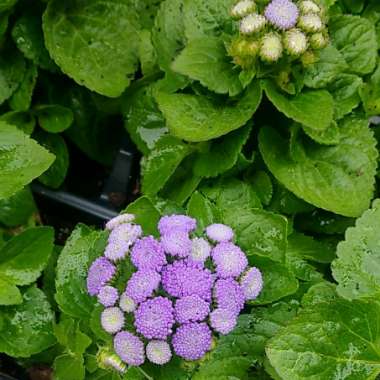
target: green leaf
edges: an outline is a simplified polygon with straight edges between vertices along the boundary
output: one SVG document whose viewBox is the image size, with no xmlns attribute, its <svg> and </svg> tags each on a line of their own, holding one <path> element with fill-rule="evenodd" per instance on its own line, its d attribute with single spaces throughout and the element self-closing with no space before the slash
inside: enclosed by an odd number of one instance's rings
<svg viewBox="0 0 380 380">
<path fill-rule="evenodd" d="M 42 128 L 48 132 L 53 133 L 57 133 L 62 132 L 70 127 L 74 120 L 73 113 L 70 109 L 59 105 L 42 105 L 44 106 L 39 106 L 35 109 L 38 119 L 39 124 Z"/>
<path fill-rule="evenodd" d="M 277 109 L 288 117 L 310 128 L 318 130 L 326 130 L 333 121 L 333 112 L 334 104 L 332 96 L 325 90 L 312 90 L 306 91 L 294 96 L 290 96 L 284 93 L 279 92 L 274 83 L 270 81 L 263 82 L 263 87 L 267 96 Z"/>
<path fill-rule="evenodd" d="M 356 222 L 355 226 L 347 229 L 344 241 L 338 244 L 337 251 L 338 258 L 332 264 L 333 275 L 338 284 L 337 290 L 338 294 L 348 299 L 371 298 L 376 299 L 380 294 L 380 238 L 378 233 L 380 226 L 380 200 L 376 200 L 373 204 L 372 208 L 364 213 Z"/>
<path fill-rule="evenodd" d="M 19 129 L 23 132 L 28 135 L 32 134 L 34 130 L 36 122 L 34 117 L 28 112 L 24 112 L 10 111 L 0 116 L 0 121 L 4 121 L 8 124 L 16 126 Z"/>
<path fill-rule="evenodd" d="M 7 10 L 13 7 L 17 2 L 17 0 L 0 0 L 0 12 L 2 12 Z"/>
<path fill-rule="evenodd" d="M 239 77 L 239 70 L 236 68 L 231 59 L 227 54 L 223 41 L 219 38 L 203 37 L 203 38 L 191 40 L 180 54 L 175 60 L 172 65 L 173 70 L 200 82 L 204 86 L 218 94 L 227 94 L 234 96 L 240 93 L 243 89 Z"/>
<path fill-rule="evenodd" d="M 375 26 L 377 37 L 377 42 L 379 47 L 380 45 L 380 5 L 376 0 L 372 0 L 368 5 L 362 14 L 362 17 L 364 17 L 371 21 Z"/>
<path fill-rule="evenodd" d="M 50 347 L 56 343 L 55 338 L 52 332 L 54 318 L 54 314 L 43 292 L 35 287 L 30 287 L 22 291 L 23 302 L 19 305 L 2 307 L 0 313 L 0 318 L 2 322 L 0 325 L 0 351 L 13 357 L 27 357 L 40 352 Z"/>
<path fill-rule="evenodd" d="M 145 195 L 155 195 L 165 184 L 185 157 L 192 152 L 190 145 L 186 144 L 171 136 L 165 136 L 159 140 L 149 155 L 142 160 L 142 173 L 143 177 L 142 182 L 142 190 Z"/>
<path fill-rule="evenodd" d="M 30 217 L 37 209 L 30 189 L 27 187 L 19 191 L 9 198 L 0 200 L 0 223 L 1 223 L 8 227 L 14 227 L 26 223 Z"/>
<path fill-rule="evenodd" d="M 139 58 L 141 65 L 141 69 L 144 76 L 147 76 L 153 74 L 158 71 L 156 51 L 154 49 L 151 39 L 151 30 L 145 30 L 140 31 L 139 36 L 140 41 L 139 48 Z"/>
<path fill-rule="evenodd" d="M 271 201 L 273 194 L 273 187 L 272 182 L 269 176 L 266 172 L 262 171 L 258 171 L 251 177 L 249 177 L 249 181 L 252 185 L 253 190 L 255 191 L 260 200 L 264 205 L 268 205 Z"/>
<path fill-rule="evenodd" d="M 0 199 L 7 198 L 23 188 L 27 184 L 44 172 L 51 165 L 54 160 L 54 156 L 47 151 L 14 126 L 8 124 L 0 120 L 0 181 L 1 185 L 0 190 Z"/>
<path fill-rule="evenodd" d="M 206 227 L 214 222 L 215 216 L 215 208 L 209 200 L 200 193 L 201 192 L 195 191 L 191 197 L 187 205 L 187 214 L 193 217 L 197 220 L 198 226 L 197 230 L 202 233 Z"/>
<path fill-rule="evenodd" d="M 364 84 L 364 85 L 360 90 L 360 96 L 363 102 L 363 106 L 367 115 L 370 116 L 375 116 L 380 114 L 380 64 L 376 70 L 373 74 L 368 82 Z"/>
<path fill-rule="evenodd" d="M 283 380 L 304 380 L 309 379 L 318 380 L 337 379 L 358 380 L 375 379 L 376 375 L 380 373 L 379 334 L 377 327 L 380 316 L 380 309 L 377 303 L 368 304 L 357 302 L 349 302 L 342 299 L 330 302 L 323 302 L 306 308 L 270 341 L 266 349 L 267 354 L 271 363 Z"/>
<path fill-rule="evenodd" d="M 232 105 L 219 104 L 204 96 L 198 95 L 157 93 L 156 98 L 158 104 L 166 119 L 168 128 L 173 135 L 182 139 L 193 142 L 205 141 L 219 137 L 228 133 L 244 125 L 252 116 L 261 102 L 262 92 L 258 82 L 253 82 L 247 89 L 236 103 Z"/>
<path fill-rule="evenodd" d="M 0 276 L 4 277 L 11 282 L 17 285 L 28 285 L 35 281 L 40 275 L 42 271 L 46 266 L 53 248 L 54 236 L 54 230 L 50 227 L 37 227 L 35 228 L 30 228 L 9 240 L 0 250 Z"/>
<path fill-rule="evenodd" d="M 69 153 L 64 139 L 59 135 L 52 134 L 43 132 L 44 131 L 39 131 L 35 136 L 38 142 L 43 146 L 49 151 L 55 155 L 56 159 L 46 172 L 45 172 L 38 178 L 41 183 L 54 189 L 59 188 L 64 181 L 65 180 L 69 165 Z"/>
<path fill-rule="evenodd" d="M 215 177 L 225 172 L 233 167 L 238 160 L 239 155 L 242 149 L 249 137 L 252 127 L 248 125 L 233 131 L 217 140 L 214 140 L 209 147 L 208 151 L 199 153 L 194 161 L 194 165 L 193 170 L 195 175 L 202 177 Z"/>
<path fill-rule="evenodd" d="M 54 375 L 54 380 L 85 380 L 85 369 L 83 360 L 83 356 L 65 354 L 55 358 L 53 365 Z"/>
<path fill-rule="evenodd" d="M 129 84 L 137 66 L 138 36 L 137 16 L 128 5 L 128 0 L 94 0 L 89 3 L 78 0 L 72 0 L 64 2 L 54 0 L 49 2 L 43 17 L 43 28 L 46 46 L 51 56 L 61 69 L 78 83 L 85 86 L 91 90 L 110 97 L 118 97 Z"/>
<path fill-rule="evenodd" d="M 375 69 L 377 57 L 377 49 L 378 49 L 374 25 L 366 19 L 359 16 L 345 15 L 333 17 L 329 23 L 329 31 L 334 45 L 342 54 L 349 66 L 349 71 L 356 74 L 369 74 Z"/>
<path fill-rule="evenodd" d="M 265 162 L 269 169 L 276 178 L 298 197 L 318 207 L 346 216 L 358 217 L 368 207 L 373 194 L 374 177 L 376 172 L 378 154 L 375 145 L 375 140 L 366 120 L 360 120 L 353 117 L 344 119 L 339 125 L 341 136 L 341 142 L 334 146 L 322 146 L 310 141 L 299 135 L 295 138 L 294 145 L 302 154 L 293 161 L 286 148 L 288 144 L 274 129 L 265 127 L 260 131 L 259 146 Z"/>
<path fill-rule="evenodd" d="M 24 301 L 23 300 L 22 296 L 17 286 L 3 278 L 0 278 L 0 305 L 11 305 L 20 304 Z M 1 322 L 0 324 L 0 333 L 1 331 Z M 1 319 L 1 313 L 0 311 L 0 321 Z M 0 346 L 1 348 L 1 344 L 0 342 Z"/>
<path fill-rule="evenodd" d="M 335 81 L 336 76 L 348 69 L 348 65 L 345 60 L 342 54 L 332 45 L 328 45 L 328 46 L 319 52 L 318 61 L 312 65 L 307 66 L 304 79 L 305 83 L 308 87 L 315 88 L 323 88 L 330 83 Z"/>
<path fill-rule="evenodd" d="M 70 236 L 58 259 L 57 265 L 56 284 L 56 300 L 62 312 L 70 316 L 83 319 L 89 319 L 96 300 L 88 295 L 86 283 L 87 273 L 89 266 L 95 258 L 99 256 L 103 253 L 106 243 L 105 234 L 100 232 L 96 232 L 84 225 L 79 224 L 74 230 Z"/>
</svg>

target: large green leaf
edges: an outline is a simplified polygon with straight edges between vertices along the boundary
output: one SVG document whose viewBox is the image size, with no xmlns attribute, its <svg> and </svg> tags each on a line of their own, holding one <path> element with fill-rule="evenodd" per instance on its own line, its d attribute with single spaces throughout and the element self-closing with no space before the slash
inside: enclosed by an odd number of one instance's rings
<svg viewBox="0 0 380 380">
<path fill-rule="evenodd" d="M 43 292 L 35 287 L 31 287 L 24 290 L 22 296 L 24 301 L 19 305 L 2 307 L 0 311 L 0 351 L 14 357 L 27 357 L 40 352 L 55 344 L 56 340 L 53 334 L 53 328 L 54 314 Z"/>
<path fill-rule="evenodd" d="M 201 192 L 195 191 L 191 197 L 187 205 L 187 214 L 195 218 L 196 218 L 198 226 L 197 230 L 202 233 L 206 227 L 214 222 L 215 218 L 215 214 L 216 212 L 215 208 L 209 200 L 200 193 Z"/>
<path fill-rule="evenodd" d="M 44 172 L 51 164 L 54 160 L 54 156 L 14 126 L 0 121 L 0 199 L 7 198 L 23 188 L 27 184 Z"/>
<path fill-rule="evenodd" d="M 346 232 L 345 241 L 340 243 L 337 248 L 337 254 L 338 258 L 332 263 L 333 274 L 338 284 L 337 290 L 340 295 L 348 299 L 369 298 L 377 299 L 380 294 L 380 237 L 379 233 L 380 225 L 380 200 L 376 200 L 373 205 L 372 209 L 365 212 L 356 222 L 355 227 L 348 228 Z"/>
<path fill-rule="evenodd" d="M 175 136 L 191 142 L 205 141 L 219 137 L 228 133 L 244 125 L 252 116 L 261 102 L 262 92 L 258 82 L 254 82 L 246 90 L 241 98 L 236 103 L 229 105 L 217 103 L 204 96 L 198 95 L 157 93 L 156 98 L 157 102 L 167 121 L 167 125 L 171 133 Z"/>
<path fill-rule="evenodd" d="M 10 282 L 6 279 L 2 278 L 0 278 L 0 305 L 14 305 L 19 304 L 23 302 L 23 299 L 21 294 L 18 288 L 14 283 Z M 1 330 L 1 321 L 0 323 L 0 332 Z M 1 319 L 1 312 L 0 314 L 0 321 Z"/>
<path fill-rule="evenodd" d="M 369 205 L 373 195 L 374 177 L 376 172 L 378 152 L 375 147 L 376 142 L 366 120 L 361 120 L 353 117 L 344 119 L 340 124 L 341 141 L 335 146 L 322 146 L 313 142 L 309 141 L 299 134 L 293 139 L 292 149 L 297 151 L 292 160 L 287 149 L 288 143 L 273 128 L 264 128 L 260 131 L 259 146 L 265 162 L 274 176 L 291 191 L 300 198 L 318 207 L 346 216 L 358 217 Z"/>
<path fill-rule="evenodd" d="M 342 299 L 328 302 L 317 303 L 306 308 L 271 340 L 266 349 L 267 354 L 271 363 L 282 379 L 287 380 L 329 380 L 333 379 L 360 380 L 375 379 L 380 372 L 379 336 L 380 306 L 376 303 L 367 304 L 360 302 L 349 302 Z"/>
<path fill-rule="evenodd" d="M 55 380 L 85 380 L 85 369 L 83 360 L 82 356 L 66 354 L 62 354 L 64 355 L 57 356 L 54 361 L 53 365 L 54 375 Z"/>
<path fill-rule="evenodd" d="M 380 64 L 367 83 L 361 88 L 360 95 L 363 102 L 363 106 L 368 116 L 375 116 L 380 114 Z"/>
<path fill-rule="evenodd" d="M 78 83 L 87 87 L 92 90 L 104 95 L 112 97 L 118 97 L 130 83 L 131 77 L 135 73 L 137 62 L 137 52 L 138 32 L 137 17 L 129 6 L 128 0 L 94 0 L 90 2 L 82 0 L 72 0 L 66 1 L 54 0 L 49 3 L 43 18 L 43 27 L 46 45 L 51 56 L 61 69 Z"/>
</svg>

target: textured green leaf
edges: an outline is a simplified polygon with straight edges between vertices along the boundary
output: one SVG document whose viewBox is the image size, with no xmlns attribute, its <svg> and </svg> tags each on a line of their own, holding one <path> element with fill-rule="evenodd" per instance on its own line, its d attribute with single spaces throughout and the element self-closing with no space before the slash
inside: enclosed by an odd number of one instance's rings
<svg viewBox="0 0 380 380">
<path fill-rule="evenodd" d="M 137 52 L 138 32 L 137 17 L 128 5 L 128 0 L 95 0 L 88 2 L 81 0 L 71 0 L 63 2 L 59 0 L 54 0 L 49 3 L 43 18 L 43 27 L 46 45 L 51 56 L 61 69 L 78 83 L 85 86 L 94 91 L 110 97 L 118 97 L 130 83 L 131 77 L 135 73 L 137 62 Z"/>
<path fill-rule="evenodd" d="M 339 243 L 337 249 L 337 254 L 338 258 L 332 263 L 333 274 L 338 284 L 337 290 L 340 295 L 348 299 L 369 298 L 377 299 L 380 294 L 380 238 L 379 234 L 380 222 L 380 201 L 376 200 L 373 205 L 372 209 L 365 212 L 356 222 L 355 227 L 351 227 L 347 229 L 344 242 Z"/>
<path fill-rule="evenodd" d="M 300 198 L 318 207 L 346 216 L 359 216 L 369 205 L 373 192 L 374 176 L 376 172 L 378 154 L 375 146 L 375 142 L 372 133 L 369 129 L 367 121 L 354 118 L 346 118 L 340 123 L 341 135 L 341 142 L 334 146 L 321 146 L 305 139 L 298 134 L 294 142 L 301 155 L 295 160 L 291 159 L 287 150 L 287 143 L 273 128 L 264 128 L 260 131 L 259 146 L 265 162 L 273 175 L 291 191 Z"/>
<path fill-rule="evenodd" d="M 34 117 L 28 112 L 24 112 L 10 111 L 0 116 L 0 121 L 4 121 L 8 124 L 16 126 L 19 129 L 23 132 L 28 135 L 32 134 L 34 130 L 36 122 Z"/>
<path fill-rule="evenodd" d="M 342 54 L 349 66 L 349 71 L 350 71 L 356 74 L 369 74 L 375 69 L 378 49 L 374 25 L 366 19 L 359 16 L 345 15 L 333 17 L 329 23 L 329 31 L 334 45 Z"/>
<path fill-rule="evenodd" d="M 273 194 L 273 187 L 272 182 L 269 176 L 266 172 L 262 171 L 259 171 L 255 173 L 254 172 L 253 176 L 249 177 L 249 182 L 251 183 L 253 188 L 260 200 L 264 205 L 268 205 L 270 202 L 272 198 Z"/>
<path fill-rule="evenodd" d="M 62 132 L 71 126 L 73 122 L 73 115 L 72 111 L 68 108 L 58 105 L 46 105 L 42 106 L 38 106 L 35 111 L 37 115 L 39 124 L 42 128 L 48 132 L 53 133 L 57 133 Z"/>
<path fill-rule="evenodd" d="M 375 26 L 377 37 L 377 42 L 379 47 L 380 45 L 380 4 L 375 0 L 371 0 L 368 5 L 362 14 L 362 17 L 364 17 L 370 20 Z"/>
<path fill-rule="evenodd" d="M 2 12 L 7 10 L 13 7 L 17 2 L 17 0 L 0 0 L 0 12 Z"/>
<path fill-rule="evenodd" d="M 201 192 L 195 191 L 191 197 L 187 205 L 187 215 L 194 217 L 197 221 L 198 226 L 197 230 L 202 233 L 206 227 L 214 222 L 215 216 L 215 208 L 209 200 L 200 193 Z"/>
<path fill-rule="evenodd" d="M 199 95 L 157 93 L 156 98 L 158 104 L 166 119 L 168 128 L 173 135 L 188 141 L 195 142 L 204 141 L 216 138 L 226 134 L 244 125 L 252 116 L 261 102 L 262 93 L 258 82 L 253 82 L 247 89 L 236 103 L 232 105 L 218 104 L 206 97 Z"/>
<path fill-rule="evenodd" d="M 271 340 L 267 346 L 266 351 L 270 361 L 283 380 L 327 380 L 334 379 L 357 380 L 375 379 L 380 372 L 379 335 L 378 325 L 380 318 L 380 309 L 377 303 L 368 304 L 359 302 L 350 302 L 343 300 L 318 303 L 306 308 Z"/>
<path fill-rule="evenodd" d="M 364 84 L 363 88 L 361 88 L 360 95 L 363 102 L 363 106 L 368 116 L 375 116 L 380 114 L 380 64 L 373 74 L 368 82 Z"/>
<path fill-rule="evenodd" d="M 3 278 L 0 278 L 0 305 L 11 305 L 20 304 L 24 301 L 23 300 L 22 296 L 17 286 Z M 1 331 L 1 321 L 0 323 L 0 333 Z M 0 312 L 0 321 L 2 317 Z M 1 342 L 0 345 L 1 347 Z"/>
<path fill-rule="evenodd" d="M 75 355 L 65 354 L 59 356 L 55 358 L 53 365 L 54 375 L 54 380 L 85 380 L 85 369 L 83 359 L 81 356 Z"/>
<path fill-rule="evenodd" d="M 46 170 L 54 160 L 54 156 L 47 151 L 14 126 L 8 124 L 0 120 L 0 199 L 7 198 L 23 188 L 27 184 Z"/>
<path fill-rule="evenodd" d="M 227 94 L 234 96 L 240 93 L 243 89 L 239 77 L 239 71 L 233 63 L 231 59 L 227 54 L 226 49 L 222 40 L 218 38 L 202 37 L 204 38 L 191 40 L 175 60 L 172 65 L 173 70 L 189 77 L 194 80 L 198 81 L 210 90 L 220 94 Z"/>
<path fill-rule="evenodd" d="M 333 112 L 334 104 L 332 96 L 325 90 L 311 90 L 303 92 L 295 96 L 290 96 L 284 93 L 279 92 L 274 83 L 270 81 L 263 82 L 263 87 L 267 96 L 277 109 L 288 117 L 310 128 L 318 130 L 324 130 L 329 127 L 333 120 Z"/>
<path fill-rule="evenodd" d="M 35 287 L 26 288 L 22 293 L 23 301 L 20 305 L 1 307 L 0 318 L 2 322 L 0 325 L 0 351 L 8 355 L 15 357 L 27 357 L 40 352 L 54 345 L 56 341 L 52 331 L 54 316 L 53 312 L 43 292 Z"/>
</svg>

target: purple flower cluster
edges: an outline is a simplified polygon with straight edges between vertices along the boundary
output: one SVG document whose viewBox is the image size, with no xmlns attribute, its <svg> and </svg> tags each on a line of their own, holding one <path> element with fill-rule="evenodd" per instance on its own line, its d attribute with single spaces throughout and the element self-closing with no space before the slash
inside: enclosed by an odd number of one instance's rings
<svg viewBox="0 0 380 380">
<path fill-rule="evenodd" d="M 263 285 L 262 273 L 255 267 L 249 268 L 246 254 L 233 242 L 234 232 L 230 227 L 223 224 L 213 224 L 207 227 L 201 237 L 195 235 L 197 224 L 195 219 L 184 215 L 163 216 L 157 225 L 161 237 L 144 236 L 141 227 L 133 223 L 134 215 L 123 214 L 108 222 L 106 228 L 109 232 L 109 239 L 103 256 L 95 260 L 89 268 L 87 280 L 88 293 L 93 296 L 97 296 L 98 302 L 105 307 L 101 315 L 101 324 L 104 330 L 113 336 L 114 351 L 121 361 L 132 366 L 140 366 L 146 359 L 155 364 L 162 365 L 169 362 L 174 354 L 186 360 L 199 360 L 212 348 L 213 334 L 227 334 L 233 330 L 246 301 L 254 299 L 259 295 Z M 124 286 L 120 285 L 125 275 L 125 269 L 132 265 L 135 269 Z"/>
</svg>

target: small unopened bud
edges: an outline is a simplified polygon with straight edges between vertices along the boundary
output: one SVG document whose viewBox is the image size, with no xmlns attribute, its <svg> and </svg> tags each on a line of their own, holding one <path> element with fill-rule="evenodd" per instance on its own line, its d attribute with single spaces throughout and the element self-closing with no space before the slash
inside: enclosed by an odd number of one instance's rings
<svg viewBox="0 0 380 380">
<path fill-rule="evenodd" d="M 284 45 L 287 52 L 291 55 L 295 56 L 299 56 L 304 53 L 307 49 L 308 44 L 306 35 L 301 31 L 298 29 L 291 29 L 285 33 L 284 40 Z"/>
<path fill-rule="evenodd" d="M 319 33 L 312 34 L 309 39 L 311 47 L 314 49 L 321 49 L 327 46 L 329 40 L 328 39 L 324 34 L 319 32 Z"/>
<path fill-rule="evenodd" d="M 250 0 L 242 0 L 235 4 L 231 10 L 231 13 L 232 17 L 237 18 L 241 18 L 255 11 L 256 10 L 256 6 L 254 2 Z"/>
<path fill-rule="evenodd" d="M 104 348 L 99 350 L 97 357 L 98 366 L 103 369 L 113 369 L 121 373 L 125 373 L 127 367 L 125 363 L 123 363 L 121 359 L 114 353 L 109 350 L 109 349 Z"/>
<path fill-rule="evenodd" d="M 318 15 L 312 14 L 305 14 L 307 15 L 303 15 L 299 18 L 298 25 L 301 29 L 307 32 L 318 32 L 322 30 L 324 26 L 322 21 L 320 17 Z"/>
<path fill-rule="evenodd" d="M 304 1 L 301 1 L 299 5 L 299 8 L 302 14 L 317 13 L 318 13 L 322 10 L 321 9 L 315 2 L 308 0 Z"/>
<path fill-rule="evenodd" d="M 252 34 L 260 31 L 265 27 L 266 23 L 266 19 L 264 16 L 257 14 L 250 14 L 242 19 L 240 23 L 240 33 L 246 35 Z"/>
<path fill-rule="evenodd" d="M 270 62 L 272 63 L 275 62 L 282 56 L 283 48 L 282 44 L 281 39 L 277 34 L 273 33 L 269 33 L 263 37 L 261 41 L 260 56 L 263 61 Z"/>
<path fill-rule="evenodd" d="M 314 64 L 317 60 L 317 58 L 313 51 L 308 50 L 310 51 L 306 51 L 301 57 L 301 61 L 304 67 Z"/>
<path fill-rule="evenodd" d="M 231 44 L 227 47 L 228 53 L 233 59 L 234 63 L 244 68 L 248 68 L 254 63 L 259 51 L 260 46 L 258 41 L 251 41 L 241 37 L 239 37 L 231 42 Z"/>
</svg>

